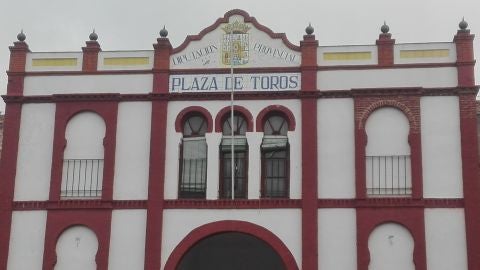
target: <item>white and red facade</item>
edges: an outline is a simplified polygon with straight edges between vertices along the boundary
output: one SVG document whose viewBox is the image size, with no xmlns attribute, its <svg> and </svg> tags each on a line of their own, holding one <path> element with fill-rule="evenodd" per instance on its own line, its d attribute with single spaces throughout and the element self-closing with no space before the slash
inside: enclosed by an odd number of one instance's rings
<svg viewBox="0 0 480 270">
<path fill-rule="evenodd" d="M 25 42 L 15 42 L 11 52 L 7 92 L 0 179 L 0 269 L 96 269 L 144 269 L 176 269 L 187 252 L 203 239 L 225 232 L 238 232 L 256 237 L 276 252 L 286 269 L 418 269 L 480 269 L 480 184 L 478 174 L 476 103 L 477 88 L 474 79 L 473 35 L 466 29 L 458 31 L 451 43 L 397 44 L 389 33 L 381 33 L 375 45 L 355 46 L 320 46 L 314 35 L 305 35 L 299 46 L 291 44 L 284 34 L 274 33 L 242 10 L 231 10 L 196 36 L 188 36 L 182 45 L 173 49 L 167 37 L 158 38 L 152 51 L 102 51 L 97 40 L 87 41 L 81 52 L 53 53 L 32 53 Z M 220 199 L 222 126 L 225 117 L 230 114 L 228 85 L 230 66 L 224 61 L 230 26 L 242 36 L 245 47 L 235 71 L 235 111 L 246 119 L 245 139 L 248 143 L 245 199 Z M 288 125 L 288 185 L 284 196 L 272 198 L 265 196 L 262 149 L 266 132 L 265 123 L 270 115 L 281 115 Z M 182 147 L 185 121 L 193 115 L 205 118 L 205 139 L 206 180 L 203 198 L 182 198 L 179 190 L 182 172 Z M 68 160 L 99 160 L 96 167 L 100 173 L 96 196 L 68 197 L 62 189 L 68 169 L 64 163 Z M 402 177 L 406 183 L 402 192 L 392 187 L 386 192 L 372 180 L 378 168 L 382 181 Z"/>
</svg>

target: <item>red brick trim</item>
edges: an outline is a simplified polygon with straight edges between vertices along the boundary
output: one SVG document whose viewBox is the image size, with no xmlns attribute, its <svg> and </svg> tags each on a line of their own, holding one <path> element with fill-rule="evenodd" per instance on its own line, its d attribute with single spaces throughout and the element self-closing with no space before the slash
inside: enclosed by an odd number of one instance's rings
<svg viewBox="0 0 480 270">
<path fill-rule="evenodd" d="M 165 166 L 166 152 L 166 140 L 168 101 L 153 101 L 152 104 L 151 130 L 150 149 L 150 157 L 147 211 L 147 222 L 145 248 L 145 269 L 160 269 L 161 261 L 160 257 L 162 245 L 162 236 L 163 214 L 164 205 L 163 201 L 164 197 Z"/>
<path fill-rule="evenodd" d="M 14 198 L 14 190 L 17 165 L 18 148 L 20 133 L 20 127 L 22 108 L 22 104 L 7 104 L 4 122 L 3 144 L 0 163 L 0 192 L 0 269 L 7 269 L 7 262 L 9 249 L 12 215 L 12 202 Z"/>
<path fill-rule="evenodd" d="M 96 72 L 98 67 L 98 54 L 101 50 L 101 48 L 98 42 L 96 41 L 86 41 L 86 47 L 82 47 L 83 55 L 82 68 L 82 72 Z"/>
<path fill-rule="evenodd" d="M 87 227 L 93 231 L 96 234 L 98 242 L 98 250 L 95 258 L 96 258 L 97 269 L 108 269 L 109 250 L 110 244 L 111 212 L 110 210 L 98 210 L 94 211 L 90 210 L 80 210 L 76 211 L 68 210 L 60 210 L 56 211 L 50 210 L 47 215 L 47 221 L 45 237 L 43 264 L 43 269 L 54 269 L 55 265 L 57 261 L 56 250 L 57 241 L 62 233 L 69 228 L 76 225 L 82 225 Z"/>
<path fill-rule="evenodd" d="M 291 111 L 288 108 L 281 105 L 271 105 L 261 110 L 257 116 L 256 121 L 256 131 L 259 132 L 263 132 L 263 128 L 264 124 L 268 117 L 272 114 L 277 114 L 277 113 L 283 116 L 286 120 L 288 124 L 288 130 L 290 131 L 294 131 L 296 127 L 295 117 Z"/>
<path fill-rule="evenodd" d="M 376 110 L 380 108 L 387 107 L 393 107 L 398 109 L 402 111 L 409 120 L 409 124 L 413 132 L 419 132 L 419 125 L 418 120 L 409 107 L 402 103 L 396 100 L 388 99 L 380 99 L 373 102 L 367 107 L 363 109 L 363 111 L 359 117 L 360 119 L 359 128 L 364 128 L 366 122 L 371 113 Z"/>
<path fill-rule="evenodd" d="M 317 136 L 317 99 L 302 99 L 301 103 L 302 139 L 302 228 L 302 269 L 307 270 L 311 270 L 318 269 L 318 210 L 317 206 L 318 194 L 318 187 Z"/>
<path fill-rule="evenodd" d="M 209 111 L 206 109 L 202 107 L 198 106 L 192 106 L 184 108 L 178 115 L 175 121 L 175 128 L 176 132 L 178 132 L 182 133 L 183 131 L 183 125 L 187 117 L 191 115 L 192 114 L 199 114 L 203 116 L 206 119 L 207 123 L 207 132 L 212 132 L 213 128 L 213 120 L 211 115 Z"/>
<path fill-rule="evenodd" d="M 372 231 L 378 226 L 382 224 L 391 222 L 400 224 L 409 230 L 414 240 L 413 260 L 415 265 L 416 270 L 426 270 L 426 250 L 425 237 L 424 214 L 424 210 L 421 208 L 395 208 L 395 212 L 390 208 L 379 209 L 377 208 L 362 208 L 357 210 L 357 270 L 367 270 L 370 262 L 370 255 L 368 247 L 368 239 Z"/>
<path fill-rule="evenodd" d="M 18 42 L 14 42 L 14 46 L 9 46 L 10 54 L 9 71 L 12 72 L 25 72 L 26 60 L 26 55 L 30 52 L 28 44 L 25 42 L 16 41 Z"/>
<path fill-rule="evenodd" d="M 178 244 L 170 255 L 164 267 L 165 270 L 174 270 L 188 250 L 201 240 L 215 234 L 226 232 L 239 232 L 251 235 L 267 243 L 272 249 L 276 251 L 282 260 L 287 270 L 297 270 L 299 269 L 292 254 L 288 248 L 276 235 L 265 228 L 249 222 L 241 221 L 225 220 L 227 221 L 220 221 L 207 224 L 199 227 L 193 230 Z"/>
<path fill-rule="evenodd" d="M 178 47 L 172 50 L 172 54 L 175 54 L 183 50 L 193 41 L 197 41 L 202 39 L 205 35 L 214 30 L 222 24 L 227 23 L 230 17 L 234 15 L 239 15 L 244 17 L 244 23 L 251 23 L 259 30 L 264 32 L 268 35 L 273 39 L 281 39 L 285 46 L 295 51 L 300 51 L 300 48 L 289 41 L 284 33 L 275 33 L 267 27 L 258 23 L 255 17 L 251 17 L 247 12 L 239 9 L 234 9 L 225 13 L 223 18 L 218 18 L 215 23 L 208 27 L 204 29 L 197 35 L 191 35 L 187 36 L 184 42 Z"/>
<path fill-rule="evenodd" d="M 64 151 L 66 144 L 65 133 L 68 122 L 72 117 L 79 113 L 86 111 L 90 111 L 96 113 L 104 119 L 106 130 L 104 141 L 104 168 L 103 177 L 102 200 L 112 200 L 115 156 L 118 102 L 83 102 L 73 103 L 61 102 L 56 104 L 55 125 L 53 147 L 52 163 L 50 192 L 49 199 L 52 201 L 60 200 L 60 193 L 62 177 L 63 159 Z"/>
<path fill-rule="evenodd" d="M 379 35 L 379 38 L 376 42 L 378 54 L 378 66 L 385 67 L 390 67 L 394 65 L 394 49 L 395 39 L 391 39 L 391 34 L 389 33 L 383 33 Z"/>
<path fill-rule="evenodd" d="M 366 198 L 366 181 L 365 154 L 365 149 L 367 142 L 367 135 L 365 129 L 365 123 L 371 113 L 375 110 L 384 107 L 393 107 L 398 109 L 404 113 L 409 120 L 410 128 L 408 139 L 410 145 L 411 155 L 412 191 L 412 197 L 418 199 L 422 198 L 423 193 L 422 159 L 421 142 L 420 119 L 420 97 L 417 95 L 411 95 L 407 96 L 392 96 L 388 97 L 378 96 L 354 96 L 355 125 L 355 159 L 356 181 L 356 194 L 357 198 L 362 199 Z"/>
<path fill-rule="evenodd" d="M 473 45 L 474 35 L 470 34 L 470 30 L 458 30 L 458 31 L 453 40 L 456 46 L 457 62 L 456 61 L 457 67 L 458 85 L 461 87 L 470 86 L 475 86 L 474 67 L 475 63 Z"/>
<path fill-rule="evenodd" d="M 235 100 L 273 100 L 292 99 L 315 98 L 319 99 L 324 98 L 340 98 L 384 96 L 410 95 L 421 96 L 456 96 L 460 93 L 464 93 L 477 94 L 479 86 L 473 86 L 462 88 L 455 87 L 441 88 L 383 88 L 379 89 L 375 88 L 362 89 L 310 91 L 309 92 L 295 91 L 269 92 L 258 92 L 248 91 L 235 94 Z M 116 101 L 120 102 L 137 101 L 167 100 L 172 101 L 211 100 L 230 100 L 230 94 L 226 92 L 224 93 L 204 93 L 200 94 L 186 93 L 156 93 L 134 94 L 103 93 L 96 94 L 92 93 L 88 94 L 71 94 L 39 95 L 26 96 L 8 95 L 2 96 L 5 103 L 45 103 L 91 101 Z"/>
<path fill-rule="evenodd" d="M 301 200 L 291 199 L 259 199 L 249 200 L 245 199 L 227 200 L 190 200 L 165 200 L 164 203 L 165 209 L 276 209 L 283 208 L 281 209 L 300 208 L 301 206 Z"/>
<path fill-rule="evenodd" d="M 464 200 L 462 199 L 439 198 L 433 199 L 424 199 L 402 198 L 369 198 L 364 200 L 354 199 L 318 199 L 318 208 L 388 208 L 386 207 L 397 208 L 399 207 L 404 208 L 464 208 Z"/>
<path fill-rule="evenodd" d="M 389 207 L 428 208 L 464 208 L 464 199 L 458 199 L 446 198 L 424 199 L 400 198 L 369 198 L 364 200 L 350 199 L 318 199 L 317 208 L 383 208 Z M 193 199 L 183 200 L 163 200 L 163 209 L 292 209 L 301 208 L 302 204 L 300 199 L 264 199 L 242 200 L 197 200 Z M 147 209 L 147 200 L 114 200 L 110 201 L 88 200 L 62 200 L 60 201 L 16 201 L 12 203 L 12 211 L 53 210 L 105 209 L 111 209 L 115 210 L 128 209 Z"/>
<path fill-rule="evenodd" d="M 461 94 L 459 97 L 460 119 L 461 143 L 462 168 L 463 184 L 463 189 L 465 204 L 465 212 L 466 234 L 467 247 L 468 269 L 480 269 L 480 258 L 479 254 L 480 248 L 480 190 L 479 173 L 477 149 L 478 141 L 477 134 L 476 95 L 472 94 Z"/>
<path fill-rule="evenodd" d="M 245 119 L 247 123 L 247 132 L 252 132 L 253 130 L 253 117 L 251 113 L 245 108 L 241 106 L 235 105 L 234 106 L 234 113 L 238 113 L 242 115 Z M 226 107 L 225 107 L 218 112 L 216 117 L 215 120 L 215 132 L 222 132 L 222 123 L 226 118 L 230 116 L 230 112 L 231 108 L 230 106 Z"/>
</svg>

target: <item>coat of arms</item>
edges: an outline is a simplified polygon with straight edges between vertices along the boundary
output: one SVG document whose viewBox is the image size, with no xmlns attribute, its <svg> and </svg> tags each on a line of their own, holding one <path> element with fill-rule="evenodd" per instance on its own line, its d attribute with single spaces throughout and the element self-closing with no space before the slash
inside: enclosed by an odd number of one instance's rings
<svg viewBox="0 0 480 270">
<path fill-rule="evenodd" d="M 223 36 L 222 47 L 222 63 L 225 65 L 229 65 L 233 62 L 233 65 L 243 65 L 248 63 L 249 57 L 249 34 L 247 33 L 250 27 L 244 23 L 236 21 L 228 24 L 222 28 L 225 32 Z"/>
</svg>

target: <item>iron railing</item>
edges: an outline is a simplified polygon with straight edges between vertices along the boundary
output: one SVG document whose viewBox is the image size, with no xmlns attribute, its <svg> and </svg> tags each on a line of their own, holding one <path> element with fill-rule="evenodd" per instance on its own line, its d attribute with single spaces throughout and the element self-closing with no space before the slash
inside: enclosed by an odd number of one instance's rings
<svg viewBox="0 0 480 270">
<path fill-rule="evenodd" d="M 102 193 L 104 163 L 104 159 L 64 159 L 63 164 L 63 169 L 61 189 L 61 197 L 70 199 L 81 198 L 97 198 L 101 197 Z"/>
<path fill-rule="evenodd" d="M 391 156 L 366 156 L 366 177 L 367 195 L 372 196 L 408 196 L 412 194 L 411 169 L 411 164 L 410 155 L 395 155 Z"/>
<path fill-rule="evenodd" d="M 286 158 L 267 158 L 263 157 L 263 182 L 263 197 L 288 197 L 288 184 L 289 186 L 288 179 L 289 159 L 285 157 Z"/>
<path fill-rule="evenodd" d="M 247 182 L 246 184 L 247 179 L 246 152 L 238 152 L 235 154 L 234 167 L 235 172 L 234 177 L 234 197 L 239 199 L 243 198 L 247 198 L 247 188 L 246 190 Z M 231 154 L 224 154 L 222 162 L 222 176 L 221 183 L 220 198 L 228 199 L 232 199 L 231 192 L 232 194 L 231 183 Z"/>
<path fill-rule="evenodd" d="M 207 164 L 207 159 L 203 158 L 204 159 L 181 159 L 180 162 L 181 165 L 180 170 L 180 177 L 181 179 L 179 187 L 179 198 L 205 198 L 206 194 L 206 186 Z"/>
</svg>

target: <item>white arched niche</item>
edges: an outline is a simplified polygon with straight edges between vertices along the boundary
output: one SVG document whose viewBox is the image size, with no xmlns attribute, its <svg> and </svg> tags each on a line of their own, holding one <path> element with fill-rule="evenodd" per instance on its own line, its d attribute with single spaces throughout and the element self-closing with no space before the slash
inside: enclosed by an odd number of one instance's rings
<svg viewBox="0 0 480 270">
<path fill-rule="evenodd" d="M 54 270 L 97 270 L 95 259 L 98 249 L 98 241 L 94 232 L 85 226 L 78 225 L 69 228 L 62 233 L 57 242 L 56 248 L 57 260 Z"/>
<path fill-rule="evenodd" d="M 370 263 L 368 269 L 371 270 L 414 270 L 415 266 L 413 260 L 414 241 L 409 231 L 403 226 L 396 223 L 385 223 L 375 228 L 371 233 L 369 237 L 368 244 L 370 255 Z"/>
</svg>

